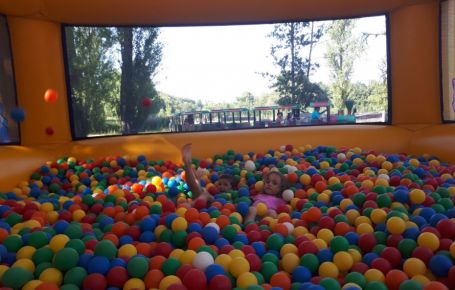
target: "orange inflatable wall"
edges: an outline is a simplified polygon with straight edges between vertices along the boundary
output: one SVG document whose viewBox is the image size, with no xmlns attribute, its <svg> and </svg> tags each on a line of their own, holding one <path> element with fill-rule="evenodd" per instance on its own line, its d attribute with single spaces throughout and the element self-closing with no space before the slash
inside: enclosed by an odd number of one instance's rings
<svg viewBox="0 0 455 290">
<path fill-rule="evenodd" d="M 323 0 L 319 1 L 301 0 L 261 1 L 222 0 L 218 1 L 204 0 L 187 1 L 179 0 L 158 1 L 140 0 L 124 1 L 120 0 L 80 1 L 38 0 L 5 0 L 0 2 L 0 13 L 7 15 L 11 37 L 18 101 L 26 113 L 26 118 L 21 125 L 21 146 L 0 146 L 0 191 L 9 191 L 21 181 L 26 180 L 31 172 L 40 165 L 63 156 L 73 156 L 80 159 L 101 157 L 111 155 L 133 155 L 144 154 L 153 159 L 168 159 L 178 162 L 180 158 L 178 147 L 187 142 L 193 142 L 195 157 L 205 157 L 231 149 L 241 152 L 259 151 L 285 144 L 303 145 L 307 144 L 357 147 L 385 152 L 405 152 L 411 154 L 433 154 L 445 161 L 455 163 L 455 124 L 441 124 L 440 100 L 439 51 L 439 1 L 397 0 L 374 1 L 356 0 Z M 269 129 L 216 132 L 149 135 L 93 139 L 81 141 L 71 141 L 61 36 L 61 23 L 80 24 L 191 24 L 254 23 L 275 21 L 373 15 L 380 13 L 390 13 L 390 46 L 392 97 L 391 125 L 378 126 L 370 125 L 307 127 L 283 129 Z M 48 88 L 54 88 L 61 94 L 56 104 L 43 103 L 43 93 Z M 44 132 L 49 125 L 55 129 L 55 135 L 48 136 Z"/>
</svg>

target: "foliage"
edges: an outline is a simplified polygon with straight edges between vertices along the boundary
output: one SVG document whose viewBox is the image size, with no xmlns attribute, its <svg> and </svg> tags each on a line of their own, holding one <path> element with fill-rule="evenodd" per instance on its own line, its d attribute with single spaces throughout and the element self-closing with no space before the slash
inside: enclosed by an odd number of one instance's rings
<svg viewBox="0 0 455 290">
<path fill-rule="evenodd" d="M 287 23 L 275 24 L 273 32 L 268 36 L 276 40 L 276 43 L 272 46 L 271 53 L 274 63 L 279 69 L 279 73 L 275 74 L 265 73 L 264 76 L 269 77 L 273 83 L 272 87 L 278 92 L 280 97 L 278 101 L 279 105 L 290 105 L 299 104 L 305 108 L 313 101 L 318 98 L 325 98 L 326 94 L 319 84 L 310 82 L 310 74 L 318 67 L 318 63 L 314 62 L 312 55 L 313 46 L 318 43 L 323 34 L 323 26 L 315 27 L 314 22 L 292 22 Z"/>
</svg>

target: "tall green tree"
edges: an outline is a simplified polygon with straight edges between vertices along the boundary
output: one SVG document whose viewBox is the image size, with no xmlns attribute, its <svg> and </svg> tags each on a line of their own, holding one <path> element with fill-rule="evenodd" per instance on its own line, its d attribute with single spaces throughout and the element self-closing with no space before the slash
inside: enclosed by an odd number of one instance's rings
<svg viewBox="0 0 455 290">
<path fill-rule="evenodd" d="M 346 106 L 346 100 L 354 100 L 354 91 L 352 81 L 352 77 L 355 62 L 364 50 L 364 42 L 360 37 L 356 37 L 353 33 L 356 24 L 356 20 L 352 19 L 334 20 L 327 31 L 329 38 L 327 45 L 327 51 L 325 57 L 327 58 L 331 76 L 333 82 L 330 87 L 331 98 L 336 109 L 344 109 Z"/>
<path fill-rule="evenodd" d="M 115 103 L 119 90 L 119 73 L 115 70 L 114 65 L 115 61 L 112 57 L 112 53 L 109 53 L 114 43 L 113 34 L 113 30 L 108 28 L 86 27 L 66 27 L 65 32 L 67 49 L 72 100 L 73 114 L 78 117 L 74 122 L 76 137 L 85 137 L 91 134 L 100 134 L 105 133 L 109 130 L 107 121 L 108 111 L 106 108 Z"/>
<path fill-rule="evenodd" d="M 310 73 L 318 67 L 318 63 L 313 60 L 312 55 L 313 48 L 318 42 L 323 34 L 323 26 L 315 27 L 314 22 L 291 22 L 287 23 L 275 24 L 273 32 L 268 36 L 276 40 L 272 46 L 271 53 L 274 63 L 279 69 L 278 74 L 264 74 L 271 78 L 273 83 L 272 87 L 278 92 L 280 97 L 278 103 L 282 105 L 290 105 L 299 104 L 305 108 L 309 103 L 319 98 L 325 98 L 327 93 L 317 84 L 310 81 Z"/>
<path fill-rule="evenodd" d="M 254 95 L 250 92 L 245 92 L 239 97 L 237 97 L 236 102 L 237 106 L 243 108 L 253 109 L 255 105 L 255 99 Z"/>
<path fill-rule="evenodd" d="M 153 79 L 162 57 L 162 45 L 158 40 L 159 28 L 142 27 L 138 28 L 128 27 L 121 27 L 116 29 L 120 45 L 121 57 L 121 80 L 119 106 L 119 115 L 123 125 L 123 134 L 135 133 L 145 127 L 147 118 L 157 114 L 164 106 L 164 102 L 159 96 L 154 86 Z M 143 106 L 144 97 L 152 100 L 151 106 Z"/>
</svg>

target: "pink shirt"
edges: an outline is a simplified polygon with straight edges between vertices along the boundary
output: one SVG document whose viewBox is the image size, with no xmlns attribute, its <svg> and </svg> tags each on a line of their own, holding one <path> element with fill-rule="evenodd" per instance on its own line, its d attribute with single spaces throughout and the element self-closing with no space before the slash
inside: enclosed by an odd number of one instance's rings
<svg viewBox="0 0 455 290">
<path fill-rule="evenodd" d="M 269 195 L 265 194 L 259 194 L 255 196 L 252 198 L 256 201 L 253 204 L 253 206 L 255 206 L 260 203 L 264 203 L 267 207 L 268 209 L 277 210 L 278 207 L 282 205 L 285 205 L 286 203 L 284 200 L 276 196 Z"/>
</svg>

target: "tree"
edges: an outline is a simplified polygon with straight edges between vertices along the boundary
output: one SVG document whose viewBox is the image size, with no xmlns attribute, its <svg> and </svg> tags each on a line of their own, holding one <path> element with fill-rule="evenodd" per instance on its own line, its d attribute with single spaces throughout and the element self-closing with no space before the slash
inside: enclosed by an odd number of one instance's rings
<svg viewBox="0 0 455 290">
<path fill-rule="evenodd" d="M 160 98 L 152 81 L 162 57 L 162 44 L 157 40 L 159 32 L 159 28 L 144 28 L 120 27 L 116 29 L 121 53 L 121 80 L 119 106 L 119 115 L 123 125 L 123 132 L 127 134 L 136 132 L 145 126 L 145 122 L 147 118 L 157 114 L 164 106 L 164 102 Z M 152 105 L 148 107 L 143 106 L 142 99 L 147 98 L 152 99 Z"/>
<path fill-rule="evenodd" d="M 254 108 L 255 104 L 255 99 L 254 95 L 250 92 L 245 92 L 241 95 L 243 96 L 237 97 L 236 103 L 237 101 L 237 107 L 252 109 Z"/>
<path fill-rule="evenodd" d="M 282 105 L 292 105 L 299 104 L 305 107 L 318 98 L 323 98 L 327 96 L 325 92 L 318 84 L 310 82 L 310 74 L 319 66 L 312 58 L 312 51 L 315 44 L 319 41 L 323 34 L 323 26 L 315 27 L 314 22 L 291 22 L 287 23 L 275 24 L 273 32 L 268 36 L 275 39 L 276 43 L 272 45 L 271 54 L 275 64 L 279 69 L 279 74 L 273 74 L 267 73 L 263 75 L 270 77 L 273 83 L 272 87 L 276 89 L 280 96 L 278 103 Z"/>
<path fill-rule="evenodd" d="M 354 98 L 353 91 L 354 93 L 353 86 L 351 82 L 354 66 L 356 60 L 364 50 L 364 43 L 360 38 L 356 38 L 353 34 L 353 30 L 355 26 L 355 20 L 353 19 L 334 20 L 328 30 L 329 41 L 327 45 L 327 52 L 325 57 L 327 58 L 333 82 L 330 88 L 331 96 L 336 109 L 342 109 L 346 106 L 345 102 L 350 99 Z"/>
<path fill-rule="evenodd" d="M 108 53 L 113 45 L 113 31 L 108 28 L 84 27 L 67 27 L 65 31 L 69 68 L 73 114 L 78 119 L 73 121 L 76 137 L 85 137 L 91 134 L 100 134 L 109 131 L 107 120 L 109 110 L 106 108 L 113 105 L 119 90 L 119 74 L 114 68 L 114 61 L 112 58 L 112 53 Z"/>
</svg>

